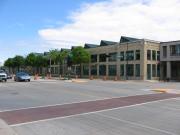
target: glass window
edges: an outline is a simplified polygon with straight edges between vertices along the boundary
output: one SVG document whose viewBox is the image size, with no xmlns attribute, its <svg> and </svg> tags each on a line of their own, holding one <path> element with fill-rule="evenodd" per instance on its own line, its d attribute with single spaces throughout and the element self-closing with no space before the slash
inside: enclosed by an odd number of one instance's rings
<svg viewBox="0 0 180 135">
<path fill-rule="evenodd" d="M 136 64 L 135 70 L 136 68 L 136 74 L 135 72 L 136 77 L 140 77 L 140 64 Z"/>
<path fill-rule="evenodd" d="M 83 68 L 83 75 L 89 75 L 89 66 L 88 65 L 84 65 Z"/>
<path fill-rule="evenodd" d="M 127 76 L 134 76 L 134 64 L 127 64 L 126 67 L 126 72 Z"/>
<path fill-rule="evenodd" d="M 124 64 L 121 64 L 120 67 L 120 76 L 124 76 Z"/>
<path fill-rule="evenodd" d="M 152 64 L 152 77 L 156 77 L 156 64 Z"/>
<path fill-rule="evenodd" d="M 160 77 L 160 64 L 157 64 L 157 77 Z"/>
<path fill-rule="evenodd" d="M 120 60 L 123 61 L 124 61 L 124 52 L 120 52 Z"/>
<path fill-rule="evenodd" d="M 152 60 L 156 60 L 156 51 L 154 50 L 152 50 Z"/>
<path fill-rule="evenodd" d="M 99 68 L 99 75 L 106 75 L 106 65 L 100 65 Z"/>
<path fill-rule="evenodd" d="M 157 51 L 157 60 L 160 61 L 160 51 Z"/>
<path fill-rule="evenodd" d="M 97 75 L 97 66 L 96 65 L 92 65 L 91 68 L 91 75 Z"/>
<path fill-rule="evenodd" d="M 117 53 L 116 52 L 114 53 L 109 53 L 109 61 L 117 61 Z"/>
<path fill-rule="evenodd" d="M 109 76 L 116 76 L 116 65 L 109 65 Z"/>
<path fill-rule="evenodd" d="M 151 60 L 151 50 L 147 50 L 147 60 Z"/>
<path fill-rule="evenodd" d="M 80 66 L 76 66 L 76 74 L 79 75 L 80 75 L 80 70 L 81 72 Z"/>
<path fill-rule="evenodd" d="M 92 62 L 97 62 L 97 54 L 93 55 L 91 55 L 91 62 L 94 63 Z"/>
<path fill-rule="evenodd" d="M 106 54 L 100 54 L 99 57 L 99 62 L 106 62 Z"/>
<path fill-rule="evenodd" d="M 163 46 L 163 57 L 167 57 L 167 46 Z"/>
<path fill-rule="evenodd" d="M 126 51 L 126 60 L 134 60 L 134 51 Z"/>
<path fill-rule="evenodd" d="M 171 45 L 170 48 L 170 55 L 173 56 L 180 56 L 180 45 Z"/>
<path fill-rule="evenodd" d="M 136 50 L 136 60 L 140 60 L 140 50 Z"/>
</svg>

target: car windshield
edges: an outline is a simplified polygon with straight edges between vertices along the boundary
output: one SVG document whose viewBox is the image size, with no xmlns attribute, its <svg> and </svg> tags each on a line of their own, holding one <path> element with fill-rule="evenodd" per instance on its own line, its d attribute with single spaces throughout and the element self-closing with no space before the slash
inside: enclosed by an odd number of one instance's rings
<svg viewBox="0 0 180 135">
<path fill-rule="evenodd" d="M 22 76 L 28 76 L 28 74 L 23 72 L 19 73 L 17 73 L 17 75 Z"/>
<path fill-rule="evenodd" d="M 6 73 L 2 70 L 0 70 L 0 73 Z"/>
</svg>

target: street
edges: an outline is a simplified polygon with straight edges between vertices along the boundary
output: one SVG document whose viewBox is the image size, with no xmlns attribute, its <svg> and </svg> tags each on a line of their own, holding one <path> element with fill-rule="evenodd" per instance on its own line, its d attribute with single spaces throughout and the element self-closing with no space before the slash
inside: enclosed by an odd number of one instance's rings
<svg viewBox="0 0 180 135">
<path fill-rule="evenodd" d="M 73 82 L 54 80 L 40 80 L 34 81 L 28 82 L 19 82 L 9 81 L 6 83 L 0 83 L 0 118 L 5 121 L 8 126 L 18 135 L 62 135 L 73 134 L 82 135 L 120 135 L 118 134 L 127 135 L 137 135 L 141 134 L 146 135 L 176 135 L 180 134 L 179 126 L 180 124 L 180 119 L 179 115 L 180 111 L 180 84 L 176 83 L 172 83 L 133 81 L 112 81 L 90 80 L 83 82 Z M 176 91 L 172 93 L 160 93 L 153 90 L 163 90 Z"/>
</svg>

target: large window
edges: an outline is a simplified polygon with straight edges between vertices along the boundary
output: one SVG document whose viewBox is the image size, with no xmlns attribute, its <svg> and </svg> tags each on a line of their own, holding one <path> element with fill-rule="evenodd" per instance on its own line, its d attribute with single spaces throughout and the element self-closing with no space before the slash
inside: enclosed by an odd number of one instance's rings
<svg viewBox="0 0 180 135">
<path fill-rule="evenodd" d="M 92 65 L 91 68 L 91 75 L 97 75 L 97 66 L 96 65 Z"/>
<path fill-rule="evenodd" d="M 136 50 L 136 60 L 140 60 L 140 50 Z"/>
<path fill-rule="evenodd" d="M 88 65 L 84 65 L 83 68 L 83 75 L 89 75 L 89 66 Z"/>
<path fill-rule="evenodd" d="M 116 52 L 114 53 L 109 53 L 109 61 L 117 61 L 117 53 Z"/>
<path fill-rule="evenodd" d="M 106 65 L 100 65 L 99 68 L 99 75 L 102 75 L 100 76 L 105 75 L 106 75 Z"/>
<path fill-rule="evenodd" d="M 147 50 L 147 60 L 151 60 L 151 50 Z"/>
<path fill-rule="evenodd" d="M 163 57 L 167 57 L 167 46 L 163 46 Z"/>
<path fill-rule="evenodd" d="M 135 73 L 136 77 L 140 77 L 140 64 L 136 64 L 135 71 Z"/>
<path fill-rule="evenodd" d="M 134 60 L 134 51 L 126 51 L 126 60 Z"/>
<path fill-rule="evenodd" d="M 99 62 L 106 62 L 106 54 L 100 54 L 99 57 Z"/>
<path fill-rule="evenodd" d="M 120 76 L 124 76 L 124 64 L 121 64 L 120 67 Z"/>
<path fill-rule="evenodd" d="M 134 76 L 134 64 L 127 64 L 126 67 L 126 72 L 127 76 Z"/>
<path fill-rule="evenodd" d="M 156 77 L 156 64 L 152 64 L 152 77 Z"/>
<path fill-rule="evenodd" d="M 160 64 L 157 64 L 157 77 L 160 77 Z"/>
<path fill-rule="evenodd" d="M 152 50 L 152 60 L 156 60 L 156 51 L 154 50 Z"/>
<path fill-rule="evenodd" d="M 116 76 L 116 65 L 109 65 L 109 76 Z"/>
<path fill-rule="evenodd" d="M 180 45 L 171 45 L 170 48 L 170 55 L 173 56 L 180 56 Z"/>
<path fill-rule="evenodd" d="M 160 61 L 160 51 L 157 51 L 157 60 Z"/>
<path fill-rule="evenodd" d="M 91 61 L 92 63 L 97 62 L 97 55 L 95 54 L 96 55 L 91 55 Z"/>
<path fill-rule="evenodd" d="M 123 61 L 124 61 L 124 52 L 120 52 L 120 60 Z"/>
</svg>

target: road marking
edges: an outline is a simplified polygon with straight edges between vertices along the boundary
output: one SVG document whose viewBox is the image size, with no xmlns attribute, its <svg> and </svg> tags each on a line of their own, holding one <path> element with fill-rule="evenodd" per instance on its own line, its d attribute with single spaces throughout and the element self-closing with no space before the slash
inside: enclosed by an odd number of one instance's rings
<svg viewBox="0 0 180 135">
<path fill-rule="evenodd" d="M 97 111 L 85 113 L 72 115 L 68 116 L 60 117 L 52 118 L 41 120 L 40 120 L 29 122 L 22 123 L 18 124 L 14 124 L 10 125 L 12 127 L 21 126 L 25 125 L 38 123 L 43 122 L 57 120 L 68 118 L 76 117 L 86 115 L 94 114 L 104 112 L 116 110 L 126 108 L 134 107 L 148 104 L 159 102 L 165 101 L 173 99 L 177 99 L 176 98 L 172 98 L 170 99 L 166 99 L 155 101 L 144 103 L 133 105 L 128 106 L 120 107 L 109 109 Z"/>
<path fill-rule="evenodd" d="M 120 119 L 115 117 L 102 114 L 98 113 L 97 115 L 107 118 L 114 120 L 119 121 L 130 124 L 135 126 L 139 126 L 140 127 L 145 128 L 156 131 L 170 135 L 178 135 L 165 130 L 163 130 L 156 128 L 150 126 L 144 125 L 130 121 L 124 120 L 125 119 Z"/>
</svg>

